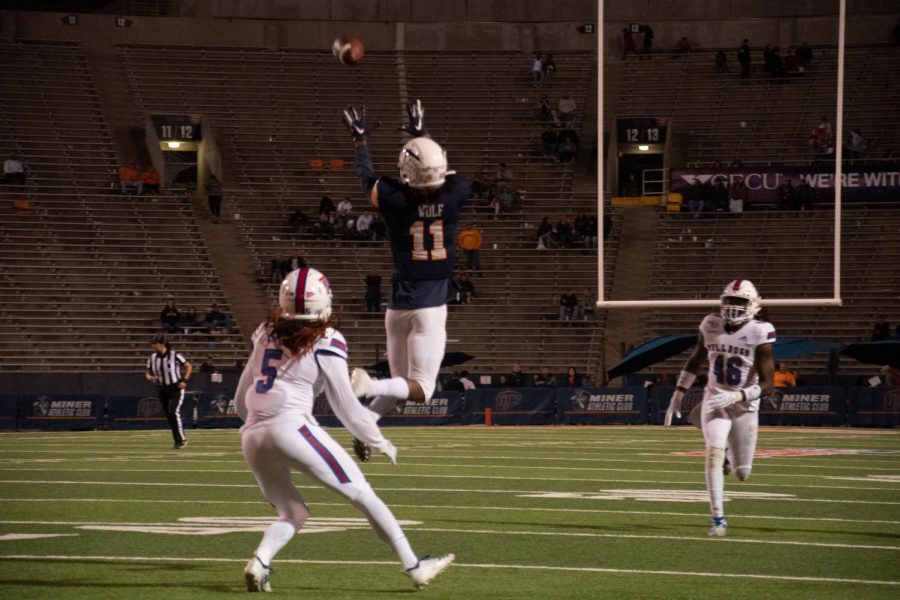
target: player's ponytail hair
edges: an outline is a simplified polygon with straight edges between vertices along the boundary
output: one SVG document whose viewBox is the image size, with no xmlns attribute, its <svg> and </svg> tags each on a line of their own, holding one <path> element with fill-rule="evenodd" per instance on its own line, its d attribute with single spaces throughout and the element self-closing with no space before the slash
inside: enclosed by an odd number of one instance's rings
<svg viewBox="0 0 900 600">
<path fill-rule="evenodd" d="M 335 323 L 330 319 L 323 321 L 311 321 L 295 319 L 286 319 L 275 316 L 268 321 L 267 327 L 270 337 L 281 347 L 288 349 L 294 357 L 298 358 L 310 351 L 317 340 L 325 335 L 327 329 L 336 327 Z"/>
</svg>

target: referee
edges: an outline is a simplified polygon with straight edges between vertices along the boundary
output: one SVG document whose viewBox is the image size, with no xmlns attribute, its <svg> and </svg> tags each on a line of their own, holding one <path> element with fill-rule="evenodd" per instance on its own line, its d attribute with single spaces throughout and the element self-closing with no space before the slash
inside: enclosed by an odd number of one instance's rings
<svg viewBox="0 0 900 600">
<path fill-rule="evenodd" d="M 145 377 L 149 382 L 157 384 L 159 389 L 159 398 L 166 411 L 166 416 L 174 438 L 174 449 L 180 449 L 188 444 L 184 434 L 180 410 L 183 402 L 186 383 L 192 372 L 192 365 L 182 354 L 173 350 L 165 334 L 158 334 L 149 341 L 154 350 L 148 360 Z"/>
</svg>

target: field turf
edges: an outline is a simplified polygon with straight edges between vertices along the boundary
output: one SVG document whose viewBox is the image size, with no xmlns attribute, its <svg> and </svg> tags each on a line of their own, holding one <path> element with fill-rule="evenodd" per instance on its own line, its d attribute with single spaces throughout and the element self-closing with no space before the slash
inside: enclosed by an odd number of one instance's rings
<svg viewBox="0 0 900 600">
<path fill-rule="evenodd" d="M 426 589 L 414 592 L 389 547 L 378 540 L 353 506 L 298 474 L 295 478 L 313 513 L 308 527 L 275 558 L 272 583 L 276 595 L 317 599 L 428 598 L 432 599 L 615 598 L 802 598 L 829 599 L 900 598 L 900 433 L 890 430 L 762 429 L 753 476 L 744 484 L 726 477 L 727 539 L 707 539 L 709 516 L 703 480 L 702 438 L 694 428 L 470 428 L 388 428 L 385 433 L 401 448 L 397 467 L 378 457 L 362 467 L 373 486 L 400 519 L 417 553 L 456 552 L 458 562 Z M 48 598 L 53 600 L 218 598 L 245 592 L 242 571 L 272 516 L 241 456 L 237 430 L 189 431 L 189 447 L 173 451 L 168 431 L 32 433 L 0 434 L 0 599 Z M 336 429 L 334 436 L 349 449 L 348 432 Z"/>
</svg>

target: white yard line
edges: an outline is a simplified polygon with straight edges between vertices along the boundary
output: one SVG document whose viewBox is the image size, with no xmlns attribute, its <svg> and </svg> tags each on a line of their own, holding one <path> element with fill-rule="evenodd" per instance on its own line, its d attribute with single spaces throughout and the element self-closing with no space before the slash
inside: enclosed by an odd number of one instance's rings
<svg viewBox="0 0 900 600">
<path fill-rule="evenodd" d="M 257 488 L 257 484 L 232 484 L 152 482 L 71 481 L 49 480 L 45 481 L 29 480 L 0 480 L 4 484 L 92 485 L 117 486 L 182 487 L 224 488 Z M 523 494 L 546 494 L 549 490 L 522 490 L 469 488 L 415 488 L 411 487 L 391 488 L 376 485 L 377 491 L 456 493 Z M 866 505 L 900 505 L 900 502 L 862 500 L 852 499 L 843 500 L 835 499 L 805 498 L 792 498 L 780 496 L 772 499 L 755 497 L 751 501 L 770 500 L 776 500 L 780 502 L 801 502 L 840 503 Z M 605 483 L 644 483 L 686 485 L 702 485 L 691 482 L 679 482 L 620 480 L 610 480 Z M 296 485 L 301 489 L 321 490 L 321 486 L 312 485 Z M 779 486 L 765 486 L 768 487 L 829 487 L 827 486 Z M 840 489 L 871 489 L 869 488 L 836 488 Z M 870 488 L 882 491 L 882 488 Z M 600 479 L 591 481 L 602 482 Z M 746 482 L 741 486 L 747 486 Z"/>
<path fill-rule="evenodd" d="M 650 575 L 736 579 L 750 579 L 776 581 L 789 581 L 832 584 L 837 583 L 861 585 L 900 586 L 900 581 L 783 575 L 766 575 L 751 573 L 696 572 L 682 571 L 627 569 L 597 567 L 576 567 L 544 565 L 501 564 L 491 563 L 453 563 L 455 568 L 551 571 L 640 575 Z M 244 564 L 247 558 L 199 557 L 141 557 L 78 555 L 36 555 L 15 554 L 11 555 L 0 555 L 0 560 L 73 561 L 120 562 L 124 561 L 173 563 L 196 562 Z M 347 561 L 325 560 L 279 559 L 280 564 L 379 566 L 396 567 L 397 563 L 392 561 Z"/>
</svg>

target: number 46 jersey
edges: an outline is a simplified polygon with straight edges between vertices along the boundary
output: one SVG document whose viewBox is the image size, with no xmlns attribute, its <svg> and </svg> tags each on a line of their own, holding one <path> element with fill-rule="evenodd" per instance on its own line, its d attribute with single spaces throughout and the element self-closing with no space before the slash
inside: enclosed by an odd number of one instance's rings
<svg viewBox="0 0 900 600">
<path fill-rule="evenodd" d="M 766 344 L 774 343 L 776 339 L 776 332 L 772 323 L 756 320 L 750 320 L 734 332 L 726 332 L 724 319 L 719 314 L 709 314 L 701 323 L 699 329 L 707 352 L 709 364 L 708 382 L 705 389 L 707 395 L 723 391 L 736 391 L 758 382 L 758 375 L 755 368 L 756 347 Z M 760 399 L 750 402 L 742 402 L 735 406 L 750 411 L 759 410 Z"/>
</svg>

